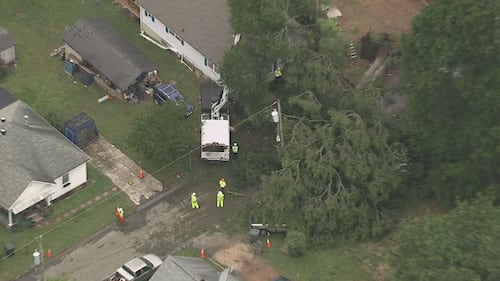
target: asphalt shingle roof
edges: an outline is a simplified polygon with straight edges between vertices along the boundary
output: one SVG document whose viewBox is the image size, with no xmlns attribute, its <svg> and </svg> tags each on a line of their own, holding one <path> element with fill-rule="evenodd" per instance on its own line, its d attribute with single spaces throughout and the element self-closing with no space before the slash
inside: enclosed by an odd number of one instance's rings
<svg viewBox="0 0 500 281">
<path fill-rule="evenodd" d="M 30 182 L 37 181 L 49 183 L 90 159 L 90 157 L 77 147 L 26 104 L 13 96 L 4 89 L 0 87 L 0 118 L 5 118 L 5 121 L 0 121 L 0 130 L 5 130 L 5 134 L 0 134 L 0 206 L 6 209 L 10 208 L 23 192 Z M 26 123 L 25 115 L 29 116 Z"/>
<path fill-rule="evenodd" d="M 0 52 L 5 50 L 9 48 L 15 44 L 15 40 L 13 36 L 7 31 L 8 30 L 0 26 Z"/>
<path fill-rule="evenodd" d="M 217 64 L 221 64 L 225 52 L 230 49 L 234 41 L 232 28 L 230 24 L 230 11 L 226 0 L 136 0 L 136 3 L 144 8 L 150 13 L 201 53 L 203 54 L 213 62 Z"/>
<path fill-rule="evenodd" d="M 99 71 L 118 87 L 123 90 L 127 90 L 129 86 L 135 84 L 138 78 L 143 74 L 157 69 L 153 62 L 140 51 L 123 38 L 120 34 L 105 21 L 99 18 L 88 18 L 77 21 L 75 25 L 67 29 L 62 37 L 63 41 L 80 54 L 83 60 L 89 63 Z"/>
<path fill-rule="evenodd" d="M 150 281 L 197 281 L 201 280 L 210 281 L 241 281 L 241 279 L 231 274 L 227 269 L 221 274 L 204 260 L 200 258 L 177 256 L 168 256 L 151 278 Z"/>
</svg>

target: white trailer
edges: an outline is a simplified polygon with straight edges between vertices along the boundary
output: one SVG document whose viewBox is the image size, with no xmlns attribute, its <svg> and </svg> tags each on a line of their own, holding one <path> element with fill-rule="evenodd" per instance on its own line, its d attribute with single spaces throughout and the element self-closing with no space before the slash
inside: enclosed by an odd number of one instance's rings
<svg viewBox="0 0 500 281">
<path fill-rule="evenodd" d="M 201 85 L 200 91 L 201 97 L 201 159 L 211 161 L 229 161 L 230 157 L 230 127 L 229 118 L 228 93 L 227 88 L 222 87 L 211 81 L 207 81 Z"/>
</svg>

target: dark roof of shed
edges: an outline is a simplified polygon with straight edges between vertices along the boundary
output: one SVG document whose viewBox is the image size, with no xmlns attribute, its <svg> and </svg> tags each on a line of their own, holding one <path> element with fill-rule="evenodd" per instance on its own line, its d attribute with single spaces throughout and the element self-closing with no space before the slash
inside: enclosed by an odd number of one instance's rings
<svg viewBox="0 0 500 281">
<path fill-rule="evenodd" d="M 6 118 L 5 122 L 0 122 L 0 129 L 6 129 L 6 135 L 0 135 L 0 206 L 4 208 L 9 209 L 23 192 L 30 182 L 35 181 L 52 183 L 54 179 L 58 178 L 74 168 L 88 161 L 90 157 L 72 143 L 25 103 L 17 99 L 4 89 L 0 87 L 0 117 Z M 28 115 L 27 126 L 24 116 Z"/>
<path fill-rule="evenodd" d="M 136 0 L 136 3 L 144 8 L 150 13 L 201 53 L 213 62 L 217 64 L 221 64 L 223 59 L 224 53 L 232 47 L 234 41 L 232 28 L 229 21 L 231 17 L 227 0 Z"/>
<path fill-rule="evenodd" d="M 6 50 L 15 44 L 15 40 L 13 36 L 8 32 L 8 30 L 2 27 L 0 27 L 0 51 Z"/>
<path fill-rule="evenodd" d="M 130 86 L 136 83 L 137 79 L 143 74 L 155 70 L 157 66 L 140 51 L 123 38 L 120 34 L 105 21 L 100 18 L 79 19 L 75 25 L 66 30 L 62 37 L 63 41 L 80 54 L 83 60 L 89 63 L 105 76 L 119 88 L 125 91 Z"/>
</svg>

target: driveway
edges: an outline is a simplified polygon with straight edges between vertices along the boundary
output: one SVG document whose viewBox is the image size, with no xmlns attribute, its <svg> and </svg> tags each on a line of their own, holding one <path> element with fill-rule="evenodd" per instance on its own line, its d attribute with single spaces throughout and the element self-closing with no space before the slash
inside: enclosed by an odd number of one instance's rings
<svg viewBox="0 0 500 281">
<path fill-rule="evenodd" d="M 145 199 L 149 199 L 159 192 L 163 191 L 163 185 L 160 181 L 146 173 L 144 179 L 139 179 L 140 166 L 128 157 L 116 147 L 105 139 L 105 137 L 101 136 L 95 141 L 83 149 L 84 151 L 92 157 L 90 164 L 95 168 L 108 177 L 114 184 L 128 195 L 131 201 L 138 205 Z"/>
</svg>

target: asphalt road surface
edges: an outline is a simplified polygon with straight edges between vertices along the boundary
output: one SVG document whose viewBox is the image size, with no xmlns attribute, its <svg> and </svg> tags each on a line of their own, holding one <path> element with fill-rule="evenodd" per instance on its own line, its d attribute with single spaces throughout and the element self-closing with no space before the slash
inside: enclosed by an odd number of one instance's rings
<svg viewBox="0 0 500 281">
<path fill-rule="evenodd" d="M 194 188 L 183 186 L 174 187 L 167 193 L 157 195 L 156 201 L 153 205 L 126 218 L 126 222 L 120 225 L 117 223 L 104 230 L 64 253 L 51 259 L 45 266 L 45 278 L 65 277 L 71 280 L 101 280 L 107 275 L 113 272 L 124 263 L 134 257 L 149 253 L 157 254 L 162 258 L 190 243 L 193 238 L 203 232 L 209 227 L 222 223 L 228 218 L 239 214 L 238 210 L 244 206 L 248 197 L 226 196 L 224 208 L 216 208 L 216 189 L 213 184 L 201 184 L 196 184 L 196 190 L 201 209 L 192 210 L 190 204 L 190 195 Z M 23 281 L 36 280 L 34 272 L 29 272 L 17 280 Z"/>
</svg>

